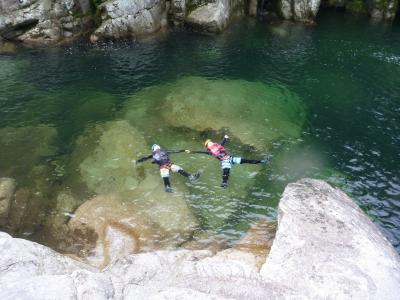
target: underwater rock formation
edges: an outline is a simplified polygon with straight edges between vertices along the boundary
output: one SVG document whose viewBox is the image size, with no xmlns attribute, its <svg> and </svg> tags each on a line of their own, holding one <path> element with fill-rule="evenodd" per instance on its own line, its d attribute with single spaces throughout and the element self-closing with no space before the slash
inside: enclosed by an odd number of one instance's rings
<svg viewBox="0 0 400 300">
<path fill-rule="evenodd" d="M 0 143 L 2 146 L 0 150 L 0 173 L 13 178 L 18 178 L 18 184 L 15 193 L 9 203 L 9 210 L 6 222 L 2 224 L 7 230 L 16 234 L 31 234 L 33 229 L 42 222 L 48 204 L 47 197 L 52 193 L 52 182 L 54 180 L 51 167 L 47 164 L 46 159 L 56 154 L 58 150 L 57 143 L 58 137 L 56 128 L 48 126 L 29 126 L 16 128 L 8 127 L 0 129 Z M 29 144 L 29 150 L 26 149 Z"/>
<path fill-rule="evenodd" d="M 181 149 L 202 150 L 205 138 L 211 138 L 219 141 L 224 133 L 228 133 L 231 138 L 226 147 L 231 154 L 255 159 L 264 157 L 268 149 L 275 140 L 297 138 L 301 133 L 304 120 L 304 108 L 299 98 L 282 86 L 269 85 L 259 82 L 252 82 L 241 80 L 214 80 L 197 77 L 186 77 L 170 83 L 148 87 L 134 94 L 128 102 L 121 116 L 136 128 L 147 133 L 146 137 L 151 141 L 156 142 L 169 149 Z M 221 179 L 221 169 L 219 161 L 207 155 L 196 155 L 179 154 L 170 157 L 183 167 L 190 166 L 189 171 L 199 170 L 204 176 L 194 185 L 190 187 L 190 193 L 193 197 L 193 206 L 196 206 L 196 197 L 201 196 L 201 206 L 210 208 L 196 210 L 207 229 L 218 230 L 222 228 L 229 218 L 235 215 L 246 200 L 250 188 L 254 185 L 256 175 L 264 170 L 262 165 L 242 165 L 233 167 L 229 182 L 230 188 L 224 190 L 219 187 Z"/>
<path fill-rule="evenodd" d="M 138 127 L 145 125 L 150 130 L 155 126 L 161 128 L 170 126 L 180 128 L 188 128 L 200 132 L 211 129 L 215 131 L 227 131 L 239 139 L 242 143 L 264 151 L 272 142 L 280 137 L 299 137 L 304 120 L 304 108 L 297 96 L 282 86 L 276 85 L 269 85 L 259 82 L 251 82 L 243 80 L 211 80 L 200 77 L 186 77 L 171 83 L 146 88 L 131 97 L 130 104 L 143 103 L 144 108 L 141 117 L 140 112 L 132 110 L 127 105 L 125 118 Z"/>
<path fill-rule="evenodd" d="M 59 43 L 74 40 L 84 35 L 91 30 L 93 25 L 91 13 L 91 5 L 89 0 L 57 0 L 53 1 L 45 0 L 22 0 L 18 1 L 10 0 L 0 0 L 0 36 L 8 40 L 42 45 Z"/>
<path fill-rule="evenodd" d="M 77 186 L 81 183 L 86 185 L 90 192 L 100 193 L 101 194 L 134 190 L 144 178 L 145 174 L 143 169 L 139 168 L 134 168 L 133 160 L 145 154 L 149 151 L 145 140 L 140 132 L 139 132 L 126 121 L 111 121 L 89 128 L 78 138 L 68 166 L 68 178 L 66 179 L 70 186 Z"/>
<path fill-rule="evenodd" d="M 333 298 L 376 299 L 398 299 L 398 288 L 400 284 L 400 257 L 379 230 L 347 195 L 322 181 L 303 179 L 288 186 L 279 205 L 278 228 L 270 253 L 255 251 L 261 245 L 268 246 L 269 234 L 260 234 L 260 229 L 233 248 L 221 251 L 214 255 L 211 251 L 168 250 L 134 254 L 118 260 L 100 272 L 35 243 L 13 238 L 0 232 L 0 298 L 59 299 L 150 299 L 154 298 L 205 299 L 264 299 L 287 298 L 310 299 Z M 260 269 L 260 254 L 265 262 Z M 262 246 L 263 251 L 269 251 Z"/>
<path fill-rule="evenodd" d="M 10 209 L 12 198 L 14 194 L 16 187 L 16 182 L 14 179 L 10 178 L 0 178 L 0 225 L 2 226 L 7 223 L 7 221 Z"/>
<path fill-rule="evenodd" d="M 85 256 L 84 260 L 97 267 L 104 267 L 117 259 L 133 253 L 169 248 L 174 248 L 188 239 L 198 226 L 197 220 L 188 207 L 182 193 L 175 192 L 174 194 L 164 192 L 160 179 L 149 175 L 133 193 L 101 195 L 87 201 L 76 210 L 73 217 L 69 222 L 68 226 L 72 232 L 89 233 L 94 232 L 98 237 L 93 251 Z M 185 189 L 181 186 L 180 190 Z"/>
</svg>

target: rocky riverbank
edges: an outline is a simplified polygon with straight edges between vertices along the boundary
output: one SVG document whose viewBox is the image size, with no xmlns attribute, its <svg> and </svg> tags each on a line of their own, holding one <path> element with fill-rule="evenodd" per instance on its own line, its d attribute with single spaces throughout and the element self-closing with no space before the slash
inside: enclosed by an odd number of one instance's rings
<svg viewBox="0 0 400 300">
<path fill-rule="evenodd" d="M 0 299 L 160 299 L 239 299 L 284 298 L 290 297 L 304 299 L 348 298 L 353 299 L 397 299 L 400 282 L 400 257 L 378 229 L 349 197 L 339 190 L 322 181 L 304 179 L 287 186 L 279 205 L 278 224 L 275 239 L 268 226 L 260 224 L 250 231 L 246 237 L 234 247 L 215 253 L 208 250 L 185 250 L 181 248 L 149 252 L 126 256 L 115 261 L 102 271 L 59 254 L 41 245 L 24 240 L 11 238 L 8 234 L 0 233 Z M 13 182 L 1 181 L 3 191 L 13 191 Z"/>
<path fill-rule="evenodd" d="M 235 19 L 248 15 L 254 17 L 258 15 L 265 15 L 271 19 L 282 19 L 309 23 L 313 23 L 319 11 L 328 7 L 343 10 L 351 13 L 368 15 L 372 20 L 390 22 L 394 20 L 398 11 L 398 0 L 292 0 L 278 0 L 274 1 L 262 0 L 162 0 L 105 0 L 26 0 L 20 1 L 0 0 L 0 50 L 1 48 L 1 39 L 33 45 L 50 45 L 67 43 L 81 39 L 89 39 L 93 42 L 111 39 L 133 39 L 154 34 L 168 28 L 183 28 L 200 32 L 215 33 L 222 31 Z"/>
</svg>

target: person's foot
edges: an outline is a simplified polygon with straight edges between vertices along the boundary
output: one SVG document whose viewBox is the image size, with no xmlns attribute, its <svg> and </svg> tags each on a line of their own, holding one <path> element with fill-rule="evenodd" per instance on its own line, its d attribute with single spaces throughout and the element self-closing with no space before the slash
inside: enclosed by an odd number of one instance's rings
<svg viewBox="0 0 400 300">
<path fill-rule="evenodd" d="M 228 185 L 227 182 L 223 182 L 221 185 L 221 187 L 225 189 L 225 187 L 226 189 Z"/>
<path fill-rule="evenodd" d="M 193 182 L 197 180 L 200 176 L 200 173 L 196 172 L 198 173 L 192 174 L 187 178 L 191 181 L 192 182 Z"/>
<path fill-rule="evenodd" d="M 172 191 L 172 190 L 171 186 L 166 186 L 164 187 L 165 191 L 166 192 L 167 192 L 171 193 Z"/>
<path fill-rule="evenodd" d="M 269 163 L 271 161 L 271 157 L 269 154 L 265 159 L 261 160 L 260 159 L 260 163 L 265 164 Z"/>
</svg>

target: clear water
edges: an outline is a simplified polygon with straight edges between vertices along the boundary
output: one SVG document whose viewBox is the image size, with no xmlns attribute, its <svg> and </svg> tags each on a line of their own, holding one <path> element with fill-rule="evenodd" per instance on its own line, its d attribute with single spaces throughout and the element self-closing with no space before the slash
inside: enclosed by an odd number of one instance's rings
<svg viewBox="0 0 400 300">
<path fill-rule="evenodd" d="M 54 208 L 52 201 L 59 190 L 68 187 L 85 200 L 94 193 L 72 179 L 76 171 L 70 166 L 77 140 L 86 130 L 113 120 L 125 120 L 142 133 L 148 146 L 156 142 L 168 148 L 186 148 L 201 149 L 205 137 L 217 139 L 226 132 L 233 136 L 228 148 L 232 153 L 252 158 L 273 154 L 272 164 L 263 167 L 243 165 L 233 167 L 230 188 L 223 192 L 220 187 L 220 170 L 217 161 L 198 155 L 176 155 L 174 160 L 189 170 L 199 169 L 203 175 L 197 184 L 187 185 L 187 202 L 201 221 L 202 229 L 224 235 L 232 243 L 257 219 L 275 220 L 278 201 L 287 183 L 306 177 L 321 178 L 341 187 L 353 197 L 374 222 L 380 226 L 392 244 L 400 251 L 400 23 L 389 26 L 369 24 L 366 20 L 329 12 L 320 15 L 316 28 L 290 23 L 272 24 L 254 19 L 241 21 L 219 36 L 203 36 L 181 32 L 171 33 L 144 42 L 97 45 L 76 45 L 68 47 L 45 49 L 20 49 L 16 55 L 0 55 L 0 124 L 3 148 L 0 152 L 0 176 L 15 177 L 20 185 L 42 189 L 43 212 L 31 212 L 44 219 Z M 17 233 L 50 244 L 42 232 L 44 224 L 36 224 L 31 228 L 25 228 Z M 31 148 L 42 143 L 41 134 L 52 141 L 52 147 Z M 174 111 L 180 102 L 184 103 L 184 112 Z M 182 178 L 173 176 L 173 184 L 184 183 Z M 14 128 L 37 128 L 17 132 Z M 156 168 L 149 163 L 142 168 Z"/>
</svg>

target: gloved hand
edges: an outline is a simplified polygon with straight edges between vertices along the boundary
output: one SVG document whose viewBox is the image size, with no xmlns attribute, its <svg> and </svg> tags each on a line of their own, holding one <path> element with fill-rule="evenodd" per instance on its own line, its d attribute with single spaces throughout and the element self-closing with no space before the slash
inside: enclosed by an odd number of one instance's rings
<svg viewBox="0 0 400 300">
<path fill-rule="evenodd" d="M 226 139 L 229 139 L 229 136 L 228 135 L 224 135 L 225 140 Z"/>
<path fill-rule="evenodd" d="M 185 150 L 186 153 L 190 153 L 192 151 L 188 150 Z"/>
<path fill-rule="evenodd" d="M 131 163 L 135 165 L 137 165 L 137 161 L 133 159 L 132 161 L 131 159 Z"/>
</svg>

